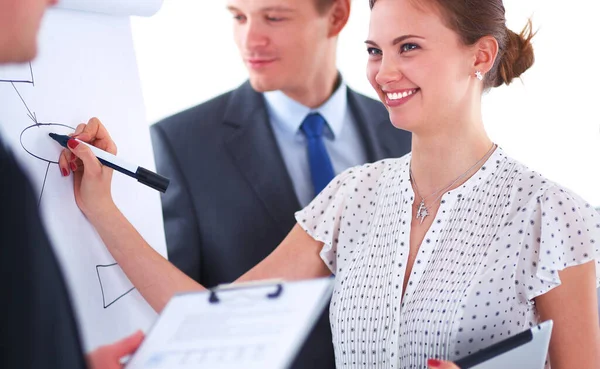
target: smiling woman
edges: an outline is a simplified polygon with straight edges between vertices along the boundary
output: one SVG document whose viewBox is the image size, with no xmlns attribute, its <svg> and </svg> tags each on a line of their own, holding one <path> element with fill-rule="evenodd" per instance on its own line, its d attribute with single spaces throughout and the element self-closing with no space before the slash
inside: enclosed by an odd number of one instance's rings
<svg viewBox="0 0 600 369">
<path fill-rule="evenodd" d="M 351 211 L 339 222 L 331 212 L 342 203 L 324 200 L 313 210 L 305 209 L 298 219 L 307 233 L 326 244 L 321 254 L 325 260 L 335 260 L 335 273 L 343 282 L 332 301 L 332 326 L 336 326 L 334 343 L 343 350 L 338 362 L 397 362 L 399 367 L 423 367 L 426 358 L 457 359 L 550 318 L 556 321 L 547 368 L 594 367 L 599 358 L 600 337 L 595 289 L 600 282 L 599 216 L 592 207 L 573 193 L 514 160 L 490 140 L 483 125 L 481 95 L 490 88 L 510 83 L 533 65 L 534 60 L 531 22 L 519 36 L 506 28 L 503 1 L 370 0 L 372 10 L 367 47 L 369 58 L 366 76 L 388 110 L 393 125 L 413 132 L 413 152 L 405 158 L 358 169 L 338 181 L 351 188 L 356 186 L 359 196 L 364 182 L 378 193 L 366 199 L 377 205 L 370 215 L 355 210 L 344 189 L 338 186 L 323 196 L 344 198 L 343 207 Z M 365 251 L 364 247 L 350 248 L 344 234 L 352 230 L 344 225 L 367 221 L 377 230 L 374 238 L 368 240 L 370 257 L 357 260 L 349 254 Z M 374 327 L 369 346 L 354 344 L 369 327 L 358 322 L 385 322 Z M 583 297 L 577 313 L 560 302 L 574 300 L 576 296 Z M 387 305 L 382 313 L 373 310 L 371 301 Z M 355 313 L 344 313 L 354 302 L 363 308 Z M 360 288 L 365 285 L 379 286 L 382 291 Z M 337 229 L 335 241 L 326 235 Z M 369 236 L 369 227 L 358 231 Z M 386 240 L 397 244 L 391 249 Z M 365 351 L 374 355 L 360 356 Z M 391 337 L 384 332 L 392 329 Z"/>
<path fill-rule="evenodd" d="M 367 73 L 369 80 L 382 101 L 389 107 L 397 107 L 415 99 L 424 87 L 435 86 L 427 91 L 428 95 L 418 102 L 423 110 L 413 111 L 419 117 L 423 119 L 433 111 L 439 118 L 456 116 L 455 109 L 460 109 L 465 99 L 465 81 L 455 76 L 470 73 L 483 81 L 483 90 L 510 83 L 533 65 L 534 57 L 531 41 L 533 35 L 530 21 L 519 36 L 507 28 L 502 1 L 493 1 L 479 4 L 476 12 L 470 10 L 472 4 L 462 1 L 413 1 L 405 1 L 404 7 L 398 6 L 394 9 L 374 10 L 378 16 L 372 18 L 370 33 L 374 39 L 367 40 L 369 59 Z M 466 70 L 470 67 L 464 62 L 465 54 L 484 38 L 493 44 L 491 54 L 480 53 L 476 57 L 488 57 L 493 62 L 484 69 Z M 415 117 L 406 116 L 407 110 L 391 109 L 390 114 L 397 117 L 391 121 L 399 123 L 398 127 L 414 131 Z M 412 8 L 417 18 L 407 19 L 400 14 L 407 7 Z M 381 24 L 395 24 L 401 19 L 401 27 L 382 28 Z M 389 45 L 378 46 L 377 39 L 391 39 Z M 378 0 L 370 0 L 371 9 L 377 4 Z M 394 36 L 393 32 L 405 32 Z M 445 28 L 454 32 L 443 32 Z M 383 59 L 384 48 L 387 54 Z M 408 34 L 403 30 L 412 30 Z M 383 65 L 384 58 L 388 63 Z"/>
<path fill-rule="evenodd" d="M 501 1 L 493 1 L 478 4 L 479 9 L 475 12 L 471 11 L 472 4 L 463 1 L 413 0 L 412 5 L 426 12 L 430 10 L 438 12 L 447 27 L 456 32 L 464 45 L 472 45 L 485 36 L 493 36 L 498 43 L 499 50 L 494 67 L 486 74 L 484 84 L 485 88 L 498 87 L 504 84 L 509 84 L 533 65 L 534 61 L 533 47 L 531 41 L 534 35 L 531 20 L 519 35 L 506 27 L 505 10 Z M 401 47 L 402 51 L 408 51 L 417 45 L 406 44 Z M 394 44 L 401 43 L 407 37 L 404 36 L 394 40 Z M 369 0 L 371 10 L 378 0 Z"/>
</svg>

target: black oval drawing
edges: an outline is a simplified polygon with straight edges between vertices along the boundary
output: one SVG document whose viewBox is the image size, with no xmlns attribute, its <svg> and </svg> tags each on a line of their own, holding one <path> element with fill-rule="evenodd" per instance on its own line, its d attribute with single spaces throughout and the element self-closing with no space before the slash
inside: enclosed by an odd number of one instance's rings
<svg viewBox="0 0 600 369">
<path fill-rule="evenodd" d="M 75 128 L 69 126 L 64 124 L 56 123 L 38 123 L 27 127 L 20 133 L 20 142 L 23 149 L 32 156 L 47 163 L 58 164 L 58 159 L 60 147 L 57 142 L 47 135 L 51 132 L 61 134 L 68 134 L 74 132 Z M 29 135 L 35 135 L 35 138 L 30 138 Z M 37 128 L 41 131 L 36 132 Z"/>
</svg>

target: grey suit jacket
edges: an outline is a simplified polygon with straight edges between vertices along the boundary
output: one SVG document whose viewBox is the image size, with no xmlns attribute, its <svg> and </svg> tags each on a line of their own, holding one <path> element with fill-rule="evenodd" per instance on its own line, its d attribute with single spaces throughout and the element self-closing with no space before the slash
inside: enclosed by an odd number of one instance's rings
<svg viewBox="0 0 600 369">
<path fill-rule="evenodd" d="M 300 206 L 270 124 L 263 95 L 255 92 L 247 81 L 238 88 L 197 106 L 165 119 L 152 127 L 151 132 L 158 172 L 170 178 L 171 183 L 162 200 L 169 258 L 176 266 L 197 281 L 208 287 L 233 281 L 257 264 L 274 250 L 295 224 L 294 214 Z M 369 162 L 389 157 L 399 157 L 409 152 L 411 135 L 392 126 L 385 108 L 378 102 L 348 90 L 348 103 L 364 141 Z M 295 362 L 294 368 L 334 368 L 334 362 L 329 323 L 326 312 Z"/>
</svg>

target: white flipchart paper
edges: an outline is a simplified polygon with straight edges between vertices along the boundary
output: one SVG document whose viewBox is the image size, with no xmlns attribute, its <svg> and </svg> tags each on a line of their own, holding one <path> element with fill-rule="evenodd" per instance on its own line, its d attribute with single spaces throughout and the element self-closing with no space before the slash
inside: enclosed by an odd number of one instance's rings
<svg viewBox="0 0 600 369">
<path fill-rule="evenodd" d="M 98 117 L 108 128 L 119 149 L 118 155 L 127 161 L 151 170 L 155 168 L 132 40 L 129 18 L 90 13 L 51 9 L 44 19 L 39 40 L 39 55 L 31 64 L 15 65 L 0 68 L 0 127 L 5 141 L 26 171 L 34 187 L 43 220 L 67 281 L 86 349 L 113 342 L 139 329 L 147 330 L 156 319 L 156 314 L 153 310 L 133 287 L 75 203 L 71 176 L 63 178 L 56 162 L 62 148 L 48 137 L 48 132 L 69 133 L 79 124 L 94 116 Z M 116 171 L 113 178 L 113 196 L 118 206 L 149 243 L 162 255 L 167 256 L 159 193 Z M 18 247 L 18 245 L 3 245 L 3 247 Z"/>
<path fill-rule="evenodd" d="M 118 16 L 150 16 L 156 13 L 162 5 L 163 0 L 60 0 L 57 7 L 67 9 L 88 12 L 95 12 Z"/>
</svg>

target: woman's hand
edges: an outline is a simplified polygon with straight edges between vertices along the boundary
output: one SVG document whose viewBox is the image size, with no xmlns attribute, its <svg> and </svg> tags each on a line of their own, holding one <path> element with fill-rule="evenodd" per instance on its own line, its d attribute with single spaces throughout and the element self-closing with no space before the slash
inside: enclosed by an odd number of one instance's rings
<svg viewBox="0 0 600 369">
<path fill-rule="evenodd" d="M 438 360 L 436 359 L 429 359 L 427 363 L 429 369 L 461 369 L 453 363 L 451 362 Z"/>
<path fill-rule="evenodd" d="M 109 167 L 103 166 L 89 148 L 77 141 L 78 140 L 94 145 L 100 149 L 116 155 L 117 149 L 107 130 L 97 118 L 91 118 L 88 123 L 79 125 L 68 144 L 68 149 L 63 149 L 58 162 L 62 173 L 64 177 L 73 172 L 74 178 L 74 187 L 75 199 L 78 206 L 87 217 L 101 216 L 114 206 L 111 194 L 111 182 L 113 170 Z"/>
<path fill-rule="evenodd" d="M 137 331 L 136 333 L 112 344 L 100 347 L 92 352 L 87 357 L 87 361 L 89 369 L 120 369 L 124 367 L 121 363 L 121 359 L 126 356 L 134 353 L 140 345 L 144 338 L 143 332 Z"/>
</svg>

